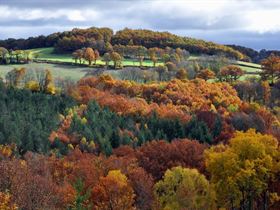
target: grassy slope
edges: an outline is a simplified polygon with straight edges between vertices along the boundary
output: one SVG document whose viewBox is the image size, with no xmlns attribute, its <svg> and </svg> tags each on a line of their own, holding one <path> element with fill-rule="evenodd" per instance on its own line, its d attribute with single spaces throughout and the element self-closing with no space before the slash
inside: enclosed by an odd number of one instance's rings
<svg viewBox="0 0 280 210">
<path fill-rule="evenodd" d="M 240 61 L 237 61 L 237 65 L 238 63 L 239 65 L 242 69 L 248 73 L 255 74 L 253 73 L 258 74 L 261 70 L 261 65 L 259 64 L 252 63 Z"/>
<path fill-rule="evenodd" d="M 42 48 L 32 49 L 30 50 L 33 55 L 35 53 L 39 55 L 38 58 L 40 60 L 44 60 L 55 61 L 64 62 L 73 63 L 74 61 L 71 54 L 53 54 L 53 48 L 51 47 L 49 48 Z M 139 66 L 139 62 L 131 59 L 126 59 L 122 62 L 124 66 Z M 143 61 L 143 66 L 150 67 L 154 66 L 153 65 L 152 61 L 148 60 L 144 60 L 146 61 Z M 98 60 L 96 64 L 105 65 L 105 62 L 101 61 L 103 60 Z M 113 65 L 113 62 L 111 62 L 110 65 Z M 159 65 L 160 63 L 156 64 Z"/>
<path fill-rule="evenodd" d="M 53 54 L 53 48 L 51 47 L 49 48 L 44 48 L 30 49 L 31 53 L 36 53 L 39 55 L 38 59 L 45 60 L 55 61 L 68 62 L 73 63 L 74 61 L 72 58 L 71 54 Z M 253 63 L 245 62 L 241 61 L 237 61 L 237 64 L 240 64 L 240 66 L 244 71 L 249 72 L 256 72 L 260 71 L 261 65 Z M 139 66 L 139 62 L 130 59 L 126 59 L 123 61 L 123 65 L 126 66 L 126 65 Z M 153 66 L 153 64 L 151 61 L 147 60 L 143 61 L 143 63 L 144 66 Z M 98 64 L 105 65 L 105 64 L 102 60 L 98 60 L 97 63 Z M 199 57 L 197 56 L 190 56 L 189 60 L 190 59 L 194 59 Z"/>
<path fill-rule="evenodd" d="M 238 64 L 249 66 L 257 68 L 261 68 L 261 65 L 259 64 L 247 62 L 241 61 L 237 61 Z"/>
<path fill-rule="evenodd" d="M 25 64 L 24 66 L 29 68 L 40 69 L 49 69 L 53 72 L 54 77 L 69 78 L 73 80 L 78 80 L 84 76 L 88 71 L 93 69 L 89 67 L 80 67 L 67 65 L 45 64 L 34 63 L 32 64 Z M 53 48 L 39 48 L 35 49 L 30 50 L 33 55 L 38 53 L 38 59 L 44 60 L 55 61 L 65 62 L 69 63 L 73 63 L 74 61 L 72 58 L 71 54 L 53 54 Z M 249 77 L 255 77 L 259 75 L 257 75 L 261 70 L 259 64 L 249 63 L 247 62 L 237 61 L 237 64 L 245 71 L 249 73 L 241 77 L 240 80 L 244 80 Z M 22 65 L 8 65 L 6 66 L 0 66 L 0 77 L 4 78 L 7 72 L 11 71 L 14 68 L 22 67 Z M 123 63 L 124 66 L 139 66 L 139 62 L 131 60 L 124 60 Z M 153 62 L 145 60 L 143 63 L 144 66 L 153 66 Z M 97 64 L 104 65 L 104 62 L 98 59 Z M 194 59 L 199 58 L 196 56 L 191 56 L 190 59 Z M 113 63 L 110 64 L 113 65 Z"/>
<path fill-rule="evenodd" d="M 68 66 L 62 65 L 51 64 L 41 63 L 32 63 L 28 64 L 10 65 L 0 65 L 0 77 L 4 78 L 7 73 L 15 68 L 19 68 L 24 67 L 29 68 L 27 69 L 41 70 L 49 69 L 52 73 L 55 79 L 56 78 L 68 78 L 76 81 L 82 78 L 87 72 L 91 70 L 91 68 L 83 67 L 78 67 L 72 66 L 66 65 Z"/>
</svg>

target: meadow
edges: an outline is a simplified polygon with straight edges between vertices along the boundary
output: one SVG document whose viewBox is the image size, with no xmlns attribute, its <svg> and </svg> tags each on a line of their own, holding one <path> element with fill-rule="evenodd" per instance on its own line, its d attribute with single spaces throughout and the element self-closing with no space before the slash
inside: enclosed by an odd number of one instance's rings
<svg viewBox="0 0 280 210">
<path fill-rule="evenodd" d="M 34 62 L 27 64 L 0 65 L 0 77 L 4 78 L 7 73 L 15 68 L 19 68 L 24 67 L 28 69 L 41 70 L 47 69 L 51 70 L 52 74 L 53 74 L 54 78 L 60 78 L 69 79 L 75 81 L 77 81 L 83 77 L 88 73 L 96 69 L 92 67 L 81 66 L 75 65 L 71 54 L 54 54 L 52 46 L 49 48 L 39 48 L 30 50 L 32 58 L 34 58 L 38 61 L 42 61 L 41 63 L 36 63 Z M 238 61 L 235 64 L 239 66 L 247 73 L 238 80 L 244 80 L 250 77 L 258 77 L 262 67 L 258 64 L 246 62 Z M 139 67 L 139 62 L 135 60 L 130 59 L 126 59 L 122 62 L 124 67 L 127 66 L 132 66 Z M 110 71 L 105 71 L 105 72 L 117 77 L 122 70 L 115 71 L 114 69 Z M 153 65 L 152 61 L 148 60 L 143 60 L 143 66 L 148 67 L 152 67 Z M 65 64 L 60 64 L 44 63 L 43 61 L 50 62 L 56 62 L 67 63 Z M 97 62 L 98 65 L 106 65 L 100 58 Z M 189 60 L 200 58 L 197 56 L 190 56 Z M 161 65 L 163 63 L 158 61 L 157 65 Z M 111 61 L 109 65 L 114 65 Z"/>
<path fill-rule="evenodd" d="M 59 78 L 68 79 L 72 80 L 77 81 L 83 77 L 90 71 L 92 71 L 92 68 L 84 67 L 80 67 L 68 65 L 57 64 L 37 63 L 31 63 L 27 64 L 9 65 L 0 65 L 0 76 L 1 78 L 5 78 L 5 76 L 7 73 L 15 68 L 20 68 L 24 67 L 28 69 L 35 70 L 43 70 L 47 69 L 51 71 L 54 78 Z"/>
<path fill-rule="evenodd" d="M 37 60 L 42 60 L 53 61 L 70 63 L 74 63 L 74 61 L 71 54 L 54 54 L 53 52 L 54 48 L 52 47 L 48 47 L 50 48 L 43 48 L 31 49 L 30 51 L 32 56 L 35 57 L 34 55 L 37 54 Z M 259 64 L 251 63 L 249 62 L 237 61 L 236 64 L 241 67 L 244 71 L 250 74 L 257 73 L 261 71 L 261 65 Z M 124 59 L 122 63 L 124 67 L 125 66 L 139 66 L 139 62 L 137 60 L 129 59 Z M 146 67 L 153 67 L 153 62 L 149 60 L 144 60 L 143 62 L 143 66 Z M 104 62 L 100 59 L 96 61 L 98 65 L 105 65 L 105 62 Z M 189 58 L 190 60 L 199 58 L 199 56 L 197 56 L 191 55 Z M 159 65 L 163 64 L 162 62 L 158 62 L 157 65 Z M 113 65 L 113 62 L 110 62 L 110 65 Z"/>
<path fill-rule="evenodd" d="M 34 56 L 37 55 L 36 59 L 39 60 L 54 61 L 59 62 L 74 63 L 74 61 L 71 54 L 54 54 L 53 51 L 53 47 L 49 47 L 51 48 L 42 48 L 32 49 L 30 50 L 32 57 L 36 57 Z M 125 66 L 139 66 L 139 62 L 137 60 L 129 59 L 124 59 L 122 63 L 124 67 Z M 149 60 L 144 60 L 143 62 L 143 66 L 146 67 L 153 67 L 153 62 Z M 96 63 L 98 65 L 105 65 L 105 61 L 104 63 L 100 58 Z M 158 62 L 157 65 L 163 64 L 162 63 L 162 62 Z M 108 64 L 113 65 L 113 61 Z M 87 62 L 83 61 L 85 65 Z"/>
</svg>

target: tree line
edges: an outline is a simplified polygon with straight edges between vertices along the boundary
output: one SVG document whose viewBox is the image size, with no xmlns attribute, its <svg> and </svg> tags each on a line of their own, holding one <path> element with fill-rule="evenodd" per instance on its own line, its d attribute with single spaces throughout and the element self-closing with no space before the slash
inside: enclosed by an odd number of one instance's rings
<svg viewBox="0 0 280 210">
<path fill-rule="evenodd" d="M 279 56 L 280 56 L 280 51 L 276 50 L 269 50 L 263 49 L 259 51 L 257 51 L 253 49 L 241 46 L 235 45 L 227 45 L 230 47 L 241 52 L 242 53 L 248 58 L 244 59 L 250 62 L 257 63 L 261 63 L 261 61 L 267 58 L 271 55 L 273 54 Z"/>
<path fill-rule="evenodd" d="M 0 64 L 14 64 L 27 63 L 32 60 L 31 52 L 27 50 L 9 50 L 3 47 L 0 47 Z"/>
<path fill-rule="evenodd" d="M 55 52 L 60 53 L 71 53 L 76 50 L 86 47 L 90 47 L 98 50 L 102 55 L 107 51 L 108 45 L 137 45 L 149 48 L 153 48 L 155 47 L 163 49 L 167 47 L 174 48 L 174 49 L 179 48 L 186 50 L 193 54 L 205 54 L 212 55 L 223 54 L 228 57 L 240 60 L 243 59 L 243 55 L 238 51 L 226 46 L 187 37 L 182 37 L 166 32 L 158 32 L 147 30 L 141 30 L 123 29 L 114 34 L 111 28 L 98 28 L 92 27 L 87 29 L 78 29 L 76 28 L 70 31 L 60 32 L 55 33 L 45 36 L 31 37 L 27 39 L 14 39 L 0 40 L 0 46 L 4 47 L 7 49 L 27 49 L 47 47 L 55 47 Z"/>
<path fill-rule="evenodd" d="M 79 49 L 73 52 L 72 56 L 76 63 L 82 64 L 85 59 L 90 66 L 94 62 L 96 65 L 97 60 L 101 58 L 105 62 L 105 66 L 108 67 L 111 60 L 114 64 L 114 68 L 122 67 L 121 63 L 124 58 L 135 59 L 139 62 L 139 67 L 143 67 L 143 60 L 147 59 L 153 62 L 154 68 L 159 60 L 165 63 L 170 62 L 174 62 L 174 63 L 182 61 L 188 59 L 190 53 L 185 50 L 179 49 L 181 48 L 173 49 L 168 47 L 164 49 L 158 48 L 151 48 L 147 49 L 147 48 L 141 46 L 131 45 L 126 46 L 122 45 L 116 45 L 112 46 L 110 45 L 107 50 L 108 52 L 101 57 L 99 51 L 90 47 L 86 48 Z"/>
</svg>

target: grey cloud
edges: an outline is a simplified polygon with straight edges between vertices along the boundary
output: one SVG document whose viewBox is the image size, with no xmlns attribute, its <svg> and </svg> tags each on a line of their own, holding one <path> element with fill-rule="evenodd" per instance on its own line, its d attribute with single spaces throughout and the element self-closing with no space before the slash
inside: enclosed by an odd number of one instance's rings
<svg viewBox="0 0 280 210">
<path fill-rule="evenodd" d="M 271 50 L 276 49 L 280 50 L 280 41 L 279 43 L 280 32 L 274 33 L 265 33 L 261 34 L 249 32 L 229 30 L 220 31 L 212 30 L 174 30 L 173 32 L 179 35 L 198 38 L 222 44 L 232 44 L 239 45 L 252 48 L 258 50 L 265 49 L 269 49 Z"/>
<path fill-rule="evenodd" d="M 252 11 L 257 10 L 280 10 L 280 1 L 268 0 L 270 1 L 260 0 L 256 1 L 250 0 L 245 1 L 241 0 L 235 0 L 236 3 L 244 3 L 244 9 L 236 10 L 236 8 L 230 8 L 227 4 L 224 11 L 218 14 L 212 14 L 214 19 L 209 22 L 207 14 L 196 12 L 190 12 L 186 6 L 186 14 L 177 14 L 176 7 L 185 6 L 189 2 L 182 0 L 177 2 L 175 9 L 168 10 L 164 10 L 165 4 L 172 1 L 162 0 L 158 6 L 163 8 L 155 8 L 151 6 L 154 0 L 44 0 L 0 0 L 0 6 L 6 6 L 17 11 L 26 10 L 26 12 L 36 9 L 47 11 L 55 12 L 61 9 L 68 10 L 70 14 L 72 10 L 80 11 L 83 15 L 86 11 L 89 13 L 85 20 L 77 21 L 65 15 L 50 18 L 46 17 L 39 17 L 28 20 L 16 15 L 5 19 L 0 19 L 0 39 L 10 37 L 25 37 L 33 35 L 48 34 L 53 32 L 66 30 L 76 27 L 81 27 L 83 28 L 92 26 L 103 27 L 109 27 L 118 30 L 125 27 L 136 28 L 145 28 L 162 31 L 168 31 L 185 36 L 190 36 L 196 38 L 200 38 L 226 44 L 238 44 L 258 49 L 265 48 L 280 49 L 279 37 L 280 33 L 266 33 L 260 34 L 257 32 L 246 32 L 246 21 L 243 16 L 246 12 L 244 10 L 249 9 Z M 97 16 L 91 16 L 90 11 L 98 11 Z M 219 1 L 211 1 L 217 4 Z"/>
<path fill-rule="evenodd" d="M 0 0 L 0 4 L 2 5 L 6 5 L 11 7 L 20 8 L 54 8 L 54 9 L 62 7 L 65 8 L 75 8 L 75 9 L 91 7 L 102 8 L 107 8 L 112 6 L 116 6 L 120 4 L 132 2 L 137 0 Z"/>
</svg>

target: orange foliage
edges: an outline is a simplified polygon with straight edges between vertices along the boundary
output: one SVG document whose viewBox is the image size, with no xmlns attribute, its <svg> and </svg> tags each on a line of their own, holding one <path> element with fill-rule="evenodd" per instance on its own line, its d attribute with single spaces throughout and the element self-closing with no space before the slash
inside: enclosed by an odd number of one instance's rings
<svg viewBox="0 0 280 210">
<path fill-rule="evenodd" d="M 120 114 L 134 114 L 149 115 L 155 110 L 161 118 L 178 118 L 184 121 L 188 121 L 190 118 L 190 113 L 202 109 L 210 110 L 214 107 L 218 110 L 219 106 L 226 108 L 232 104 L 239 106 L 241 102 L 237 95 L 236 91 L 229 85 L 225 83 L 217 83 L 213 84 L 205 82 L 204 80 L 198 79 L 192 81 L 175 79 L 171 81 L 152 84 L 139 84 L 134 82 L 115 80 L 106 74 L 97 78 L 95 77 L 86 78 L 79 81 L 78 86 L 72 90 L 72 96 L 82 103 L 87 103 L 91 100 L 95 100 L 102 106 L 107 106 L 112 110 Z"/>
<path fill-rule="evenodd" d="M 3 210 L 16 210 L 19 208 L 16 205 L 11 202 L 11 198 L 10 194 L 6 193 L 4 193 L 0 192 L 0 209 Z"/>
<path fill-rule="evenodd" d="M 133 207 L 135 194 L 127 179 L 127 177 L 118 170 L 112 170 L 114 171 L 109 171 L 108 175 L 105 177 L 101 177 L 100 180 L 99 184 L 93 188 L 92 193 L 92 199 L 94 203 L 93 209 L 98 210 L 115 209 L 119 209 L 134 210 L 135 208 Z"/>
</svg>

